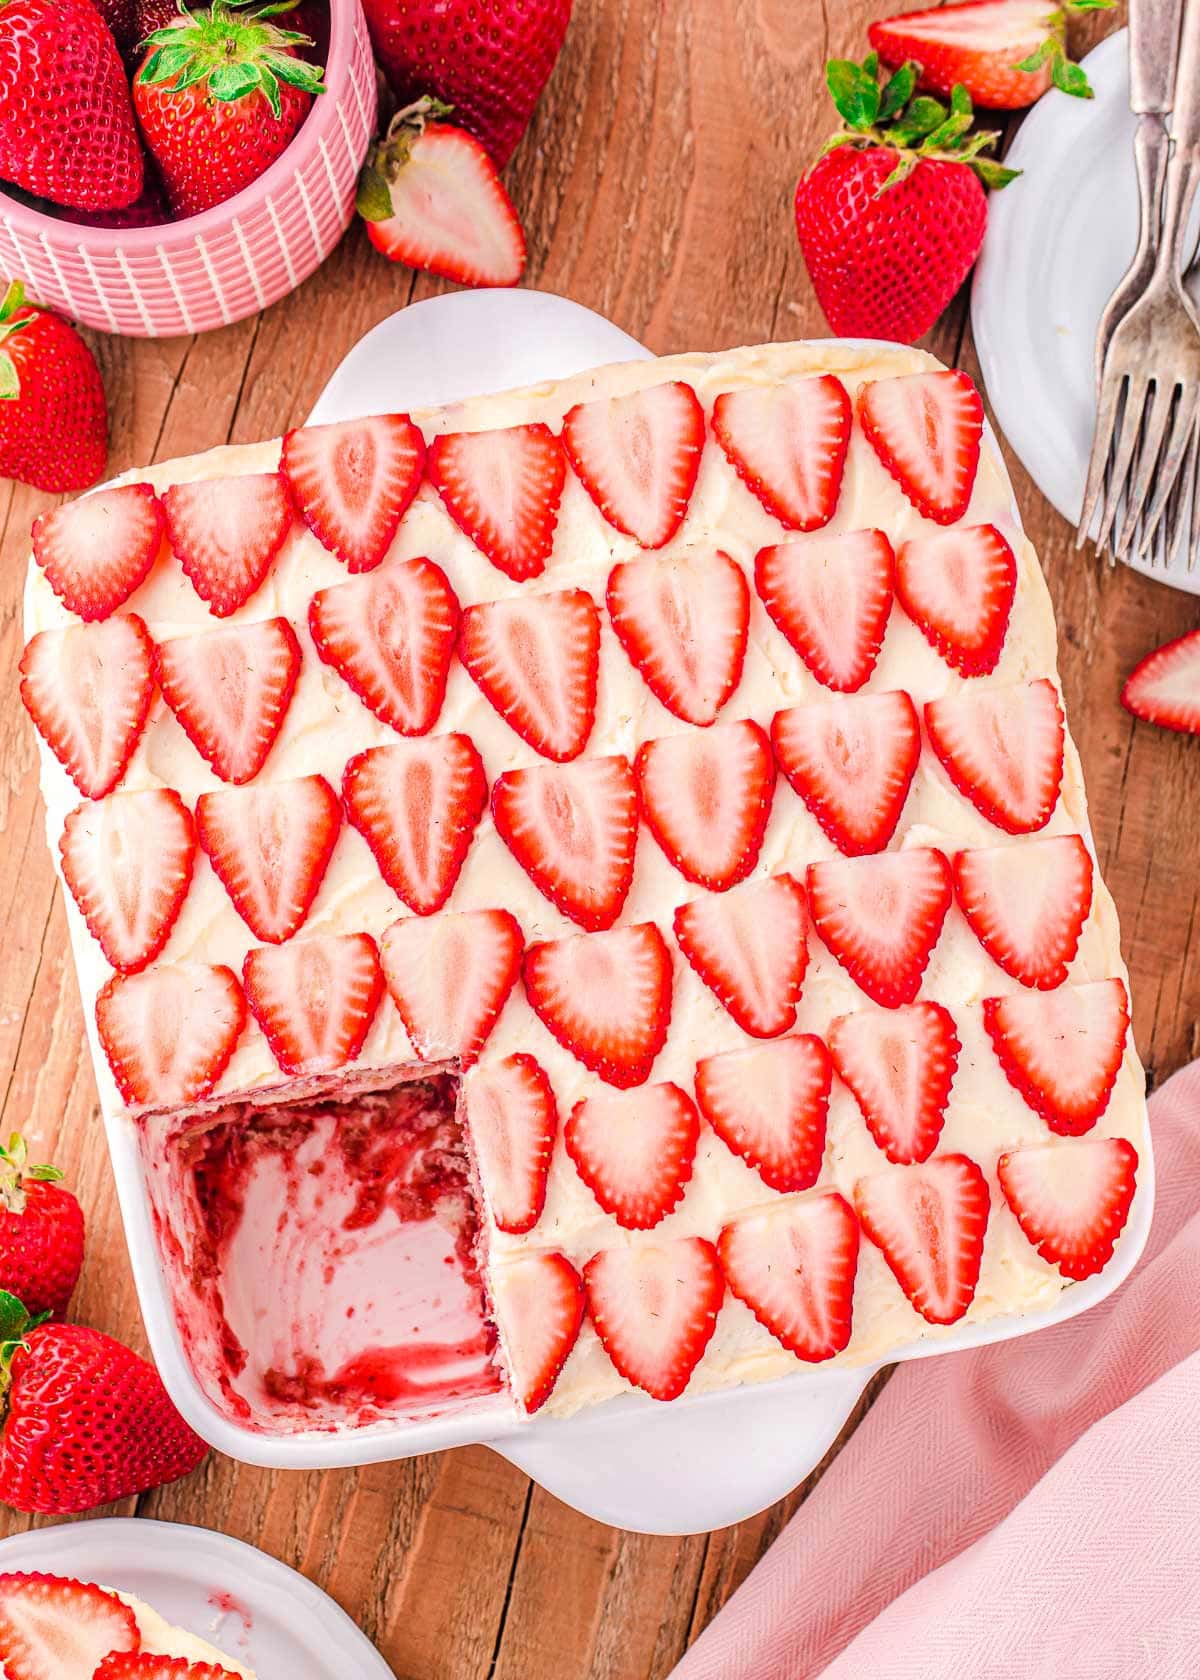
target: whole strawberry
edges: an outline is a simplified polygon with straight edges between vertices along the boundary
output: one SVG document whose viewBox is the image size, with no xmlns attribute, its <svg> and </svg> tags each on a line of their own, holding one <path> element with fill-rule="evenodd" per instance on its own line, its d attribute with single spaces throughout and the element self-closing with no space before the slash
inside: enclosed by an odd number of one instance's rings
<svg viewBox="0 0 1200 1680">
<path fill-rule="evenodd" d="M 119 49 L 124 52 L 134 45 L 137 39 L 137 13 L 136 0 L 91 0 L 94 6 L 109 27 Z"/>
<path fill-rule="evenodd" d="M 817 298 L 834 333 L 911 343 L 929 330 L 961 285 L 980 250 L 986 225 L 986 186 L 1003 187 L 1016 173 L 981 155 L 997 142 L 995 133 L 972 132 L 973 106 L 964 88 L 956 85 L 948 107 L 930 96 L 914 96 L 919 66 L 909 61 L 881 85 L 875 53 L 861 65 L 835 59 L 827 65 L 827 83 L 844 125 L 798 185 L 795 200 L 797 233 Z"/>
<path fill-rule="evenodd" d="M 30 1315 L 17 1297 L 0 1291 L 0 1502 L 27 1513 L 69 1514 L 144 1492 L 192 1472 L 208 1450 L 175 1410 L 154 1367 L 109 1336 L 84 1326 L 49 1323 Z"/>
<path fill-rule="evenodd" d="M 116 209 L 132 202 L 142 190 L 143 164 L 124 68 L 110 29 L 90 0 L 0 0 L 0 177 L 42 198 L 83 209 Z"/>
<path fill-rule="evenodd" d="M 571 14 L 573 0 L 364 0 L 365 15 L 375 54 L 402 106 L 428 94 L 453 107 L 454 120 L 482 142 L 498 167 L 503 168 L 524 133 L 533 110 L 559 55 Z"/>
<path fill-rule="evenodd" d="M 146 54 L 133 79 L 134 104 L 146 146 L 157 164 L 168 200 L 176 217 L 195 215 L 234 196 L 264 172 L 287 147 L 309 111 L 313 95 L 323 91 L 322 69 L 297 57 L 295 47 L 307 38 L 269 21 L 274 5 L 247 7 L 247 0 L 214 0 L 209 8 L 183 12 L 178 20 L 148 37 Z"/>
<path fill-rule="evenodd" d="M 25 302 L 23 286 L 14 280 L 0 303 L 0 474 L 50 492 L 83 490 L 101 477 L 107 458 L 108 426 L 102 377 L 90 350 L 72 326 L 57 316 Z"/>
<path fill-rule="evenodd" d="M 19 1297 L 33 1314 L 61 1315 L 66 1310 L 80 1274 L 84 1251 L 84 1218 L 76 1196 L 61 1186 L 62 1173 L 50 1165 L 28 1166 L 26 1145 L 19 1134 L 13 1134 L 6 1146 L 0 1146 L 0 1289 Z"/>
</svg>

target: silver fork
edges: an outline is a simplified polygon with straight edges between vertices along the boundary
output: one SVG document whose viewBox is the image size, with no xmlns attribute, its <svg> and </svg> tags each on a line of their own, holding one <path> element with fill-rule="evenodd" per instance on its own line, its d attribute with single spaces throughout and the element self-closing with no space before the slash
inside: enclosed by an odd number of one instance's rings
<svg viewBox="0 0 1200 1680">
<path fill-rule="evenodd" d="M 1159 538 L 1154 550 L 1170 561 L 1186 523 L 1187 505 L 1194 497 L 1193 441 L 1200 390 L 1200 320 L 1182 285 L 1183 245 L 1188 215 L 1200 176 L 1200 0 L 1184 0 L 1170 132 L 1174 145 L 1168 162 L 1156 164 L 1160 183 L 1165 175 L 1165 202 L 1160 229 L 1154 194 L 1156 110 L 1164 103 L 1164 58 L 1171 59 L 1169 30 L 1178 26 L 1178 7 L 1163 0 L 1140 0 L 1131 10 L 1131 60 L 1135 107 L 1140 110 L 1139 184 L 1142 196 L 1138 255 L 1105 314 L 1097 353 L 1102 359 L 1096 432 L 1076 541 L 1082 544 L 1096 519 L 1096 548 L 1111 547 L 1115 558 L 1131 557 Z"/>
</svg>

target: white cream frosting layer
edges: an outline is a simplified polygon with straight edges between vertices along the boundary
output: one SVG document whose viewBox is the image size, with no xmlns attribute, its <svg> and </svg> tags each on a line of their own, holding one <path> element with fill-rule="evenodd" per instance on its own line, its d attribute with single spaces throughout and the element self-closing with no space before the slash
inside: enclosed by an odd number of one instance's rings
<svg viewBox="0 0 1200 1680">
<path fill-rule="evenodd" d="M 1050 1136 L 1002 1075 L 980 1023 L 979 1000 L 1021 988 L 991 961 L 954 907 L 929 965 L 921 993 L 951 1008 L 963 1047 L 939 1150 L 970 1154 L 988 1175 L 992 1205 L 979 1286 L 967 1323 L 1046 1306 L 1067 1284 L 1029 1245 L 1000 1196 L 994 1166 L 1001 1150 Z M 455 526 L 427 484 L 405 517 L 388 560 L 428 555 L 444 569 L 463 606 L 522 592 L 585 587 L 601 608 L 602 642 L 597 716 L 586 754 L 634 753 L 641 742 L 686 728 L 656 700 L 621 650 L 602 608 L 611 565 L 643 552 L 609 526 L 569 472 L 552 559 L 542 577 L 519 587 L 494 568 Z M 938 366 L 925 352 L 798 342 L 609 367 L 567 381 L 413 414 L 425 435 L 545 420 L 555 429 L 573 403 L 676 378 L 691 383 L 708 413 L 719 392 L 824 372 L 837 373 L 852 396 L 864 381 Z M 301 640 L 305 662 L 282 731 L 259 779 L 282 780 L 321 771 L 336 788 L 353 753 L 396 738 L 315 655 L 306 626 L 312 592 L 346 579 L 345 569 L 297 522 L 265 583 L 231 622 L 286 615 Z M 506 1236 L 484 1219 L 502 1325 L 505 1259 L 529 1247 L 557 1247 L 580 1265 L 599 1249 L 692 1233 L 714 1238 L 733 1212 L 773 1198 L 760 1178 L 704 1127 L 691 1182 L 679 1208 L 649 1233 L 627 1232 L 600 1209 L 558 1141 L 543 1218 L 527 1237 Z M 675 907 L 698 893 L 668 862 L 643 824 L 634 879 L 620 922 L 656 921 L 675 959 L 671 1032 L 650 1076 L 691 1090 L 696 1059 L 749 1042 L 676 950 L 670 929 Z M 1032 547 L 1021 531 L 1000 452 L 987 437 L 965 524 L 993 522 L 1011 541 L 1019 569 L 1016 597 L 1001 661 L 979 687 L 1057 676 L 1055 627 L 1049 597 Z M 687 520 L 666 553 L 694 544 L 719 546 L 741 564 L 752 584 L 755 551 L 787 535 L 742 484 L 710 435 Z M 488 815 L 481 824 L 447 908 L 507 907 L 516 914 L 528 943 L 580 931 L 540 894 L 503 845 Z M 377 936 L 407 910 L 384 884 L 364 840 L 346 825 L 303 933 L 365 930 Z M 752 588 L 749 644 L 742 679 L 718 721 L 752 717 L 766 727 L 778 709 L 828 697 L 769 619 Z M 926 745 L 892 847 L 1022 844 L 991 826 L 952 786 Z M 877 1250 L 863 1240 L 851 1343 L 838 1362 L 874 1361 L 920 1336 L 939 1335 L 909 1305 Z M 895 545 L 929 527 L 884 469 L 855 425 L 832 531 L 880 527 Z M 201 854 L 192 888 L 160 960 L 240 963 L 253 940 Z M 803 1368 L 728 1294 L 712 1341 L 693 1378 L 694 1390 L 771 1377 Z M 123 786 L 177 788 L 190 806 L 201 792 L 221 786 L 158 697 Z M 529 1050 L 547 1069 L 563 1116 L 598 1083 L 533 1016 L 518 982 L 484 1051 L 488 1059 Z M 490 782 L 504 769 L 543 762 L 497 715 L 456 661 L 436 730 L 464 730 L 479 747 Z M 963 686 L 896 603 L 868 692 L 902 687 L 920 704 Z M 781 775 L 755 876 L 793 872 L 836 851 Z M 875 1146 L 848 1091 L 835 1081 L 821 1181 L 849 1195 L 858 1176 L 892 1169 Z M 128 602 L 159 640 L 216 624 L 174 562 L 160 565 Z M 796 1029 L 823 1035 L 834 1016 L 871 1005 L 814 935 Z M 627 1388 L 586 1324 L 547 1409 L 565 1413 Z M 132 474 L 162 489 L 171 483 L 275 468 L 279 443 L 223 448 Z M 65 893 L 102 1104 L 110 1115 L 123 1107 L 95 1038 L 92 1001 L 111 970 Z M 1113 903 L 1099 879 L 1070 980 L 1124 975 Z M 1144 1079 L 1131 1041 L 1100 1132 L 1145 1141 Z M 264 1038 L 251 1022 L 216 1091 L 223 1096 L 279 1085 L 280 1075 Z M 383 1066 L 411 1058 L 411 1047 L 395 1007 L 385 999 L 356 1067 Z M 1046 833 L 1087 832 L 1086 806 L 1077 752 L 1068 737 L 1063 791 Z M 51 850 L 78 795 L 59 765 L 42 751 Z M 70 621 L 40 572 L 31 565 L 26 601 L 26 633 Z"/>
<path fill-rule="evenodd" d="M 133 1595 L 107 1588 L 113 1592 L 134 1611 L 141 1638 L 141 1650 L 145 1653 L 186 1659 L 194 1663 L 205 1662 L 218 1664 L 245 1680 L 257 1680 L 254 1671 L 218 1650 L 214 1646 L 190 1632 L 170 1624 L 153 1608 Z"/>
</svg>

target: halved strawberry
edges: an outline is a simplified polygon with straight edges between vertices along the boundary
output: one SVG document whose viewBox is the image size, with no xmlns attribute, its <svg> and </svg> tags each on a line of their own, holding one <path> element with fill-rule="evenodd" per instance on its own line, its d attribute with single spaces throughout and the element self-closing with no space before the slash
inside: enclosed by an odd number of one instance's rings
<svg viewBox="0 0 1200 1680">
<path fill-rule="evenodd" d="M 871 43 L 885 64 L 895 69 L 911 58 L 919 63 L 921 87 L 948 97 L 957 82 L 964 85 L 975 105 L 995 109 L 1019 109 L 1032 105 L 1053 83 L 1070 93 L 1091 97 L 1084 71 L 1067 60 L 1063 45 L 1067 7 L 1052 0 L 969 0 L 964 4 L 924 9 L 873 22 L 868 29 Z M 1031 60 L 1037 60 L 1034 68 L 1023 67 Z M 1075 9 L 1086 10 L 1088 0 Z"/>
<path fill-rule="evenodd" d="M 135 614 L 114 616 L 104 623 L 38 632 L 26 646 L 20 662 L 20 696 L 36 728 L 86 798 L 101 799 L 119 783 L 128 766 L 147 719 L 154 690 L 154 645 L 143 621 Z"/>
<path fill-rule="evenodd" d="M 674 914 L 674 935 L 685 958 L 741 1028 L 755 1038 L 773 1038 L 792 1028 L 808 960 L 807 943 L 808 916 L 803 888 L 788 874 L 749 881 L 717 897 L 705 895 L 679 907 Z"/>
<path fill-rule="evenodd" d="M 290 939 L 307 918 L 333 852 L 342 821 L 341 801 L 323 777 L 317 775 L 250 788 L 229 788 L 199 796 L 196 807 L 197 837 L 237 911 L 257 939 L 276 945 Z"/>
<path fill-rule="evenodd" d="M 671 958 L 662 935 L 652 922 L 531 945 L 525 956 L 524 981 L 528 1002 L 552 1036 L 584 1065 L 609 1084 L 622 1088 L 643 1084 L 666 1039 L 671 1009 L 672 983 Z"/>
<path fill-rule="evenodd" d="M 825 1191 L 812 1195 L 791 1197 L 740 1213 L 719 1233 L 718 1250 L 729 1288 L 782 1345 L 802 1360 L 819 1363 L 842 1351 L 850 1341 L 854 1289 L 860 1239 L 858 1222 L 846 1201 L 837 1192 Z"/>
<path fill-rule="evenodd" d="M 441 710 L 460 619 L 459 603 L 442 570 L 426 557 L 391 564 L 361 578 L 314 593 L 307 618 L 318 657 L 334 668 L 376 716 L 405 736 L 426 734 L 433 726 Z"/>
<path fill-rule="evenodd" d="M 543 1250 L 526 1250 L 491 1265 L 490 1275 L 512 1386 L 516 1397 L 526 1413 L 534 1413 L 547 1401 L 578 1336 L 584 1313 L 584 1288 L 579 1274 L 561 1253 Z"/>
<path fill-rule="evenodd" d="M 961 1153 L 935 1156 L 922 1164 L 898 1167 L 857 1181 L 853 1199 L 864 1232 L 878 1246 L 911 1305 L 930 1323 L 949 1324 L 961 1318 L 971 1304 L 978 1282 L 990 1202 L 987 1183 L 979 1167 Z"/>
<path fill-rule="evenodd" d="M 953 897 L 950 863 L 940 851 L 930 848 L 915 848 L 865 857 L 832 859 L 808 865 L 807 882 L 810 915 L 824 942 L 857 985 L 876 1002 L 890 1009 L 914 1001 Z"/>
<path fill-rule="evenodd" d="M 602 1208 L 627 1229 L 651 1229 L 680 1203 L 691 1175 L 699 1136 L 699 1123 L 694 1103 L 676 1084 L 644 1085 L 634 1091 L 596 1091 L 575 1104 L 564 1128 L 564 1143 L 569 1156 Z"/>
<path fill-rule="evenodd" d="M 523 940 L 517 920 L 506 910 L 490 909 L 427 918 L 412 916 L 395 923 L 384 933 L 380 947 L 385 979 L 418 1058 L 428 1062 L 457 1060 L 464 1069 L 474 1062 L 495 1024 L 520 972 Z"/>
<path fill-rule="evenodd" d="M 165 945 L 191 884 L 196 838 L 190 813 L 172 789 L 153 789 L 112 795 L 102 801 L 82 803 L 67 816 L 59 842 L 63 877 L 90 930 L 114 969 L 135 973 L 157 957 Z"/>
<path fill-rule="evenodd" d="M 421 433 L 406 414 L 393 414 L 291 430 L 283 438 L 280 468 L 301 518 L 323 547 L 335 554 L 352 573 L 368 572 L 380 564 L 389 549 L 404 514 L 420 487 L 426 451 Z"/>
<path fill-rule="evenodd" d="M 820 1040 L 812 1035 L 795 1035 L 701 1059 L 695 1066 L 695 1094 L 701 1112 L 725 1144 L 757 1171 L 767 1185 L 779 1191 L 802 1191 L 816 1183 L 823 1159 L 832 1068 L 828 1052 Z"/>
<path fill-rule="evenodd" d="M 562 439 L 575 472 L 608 523 L 646 548 L 659 549 L 675 535 L 684 520 L 696 481 L 705 437 L 704 412 L 691 386 L 681 382 L 668 382 L 616 396 L 574 406 L 564 417 Z"/>
<path fill-rule="evenodd" d="M 1077 1136 L 1091 1129 L 1107 1108 L 1123 1057 L 1130 1019 L 1127 991 L 1121 979 L 1112 978 L 1074 986 L 1062 986 L 1046 995 L 1020 994 L 983 999 L 983 1020 L 1004 1073 L 1029 1106 L 1059 1135 Z"/>
<path fill-rule="evenodd" d="M 994 689 L 966 688 L 926 704 L 925 721 L 931 745 L 954 785 L 994 825 L 1012 834 L 1036 832 L 1048 822 L 1058 799 L 1064 767 L 1064 717 L 1057 689 L 1049 678 L 1041 678 L 1027 683 Z"/>
<path fill-rule="evenodd" d="M 557 1106 L 549 1078 L 534 1056 L 521 1052 L 486 1062 L 472 1071 L 465 1084 L 467 1118 L 471 1140 L 489 1210 L 499 1230 L 515 1234 L 526 1233 L 535 1226 L 544 1208 L 551 1155 L 558 1126 Z"/>
<path fill-rule="evenodd" d="M 383 878 L 409 908 L 423 917 L 441 909 L 453 890 L 487 801 L 486 777 L 478 751 L 469 737 L 455 732 L 369 749 L 353 757 L 346 766 L 342 788 L 348 819 L 367 841 Z"/>
<path fill-rule="evenodd" d="M 1137 665 L 1124 684 L 1120 696 L 1122 705 L 1136 717 L 1174 731 L 1200 733 L 1200 628 L 1162 646 L 1147 656 Z"/>
<path fill-rule="evenodd" d="M 607 585 L 607 605 L 612 626 L 625 651 L 657 699 L 682 721 L 702 726 L 711 725 L 741 679 L 749 625 L 749 591 L 741 568 L 721 550 L 696 548 L 667 558 L 645 557 L 614 566 Z"/>
<path fill-rule="evenodd" d="M 194 1662 L 184 1657 L 171 1657 L 154 1653 L 141 1652 L 131 1655 L 109 1655 L 96 1670 L 94 1680 L 239 1680 L 234 1673 L 220 1664 L 204 1661 Z"/>
<path fill-rule="evenodd" d="M 463 614 L 458 649 L 465 668 L 493 707 L 523 740 L 544 756 L 563 763 L 581 754 L 594 724 L 599 663 L 600 619 L 594 601 L 584 590 L 572 589 L 471 605 Z"/>
<path fill-rule="evenodd" d="M 941 525 L 952 525 L 966 513 L 977 473 L 984 414 L 979 394 L 969 376 L 956 368 L 867 382 L 859 392 L 857 417 L 881 462 L 919 513 Z"/>
<path fill-rule="evenodd" d="M 1004 643 L 1017 583 L 1016 561 L 1009 543 L 994 525 L 978 525 L 952 530 L 925 532 L 903 543 L 896 556 L 895 592 L 904 610 L 932 646 L 954 670 L 967 677 L 989 674 L 997 665 Z"/>
<path fill-rule="evenodd" d="M 675 1399 L 684 1391 L 713 1334 L 724 1293 L 724 1280 L 714 1245 L 704 1238 L 689 1236 L 603 1251 L 587 1261 L 583 1274 L 589 1312 L 598 1335 L 615 1368 L 628 1381 L 661 1401 Z"/>
<path fill-rule="evenodd" d="M 795 539 L 760 550 L 755 561 L 755 587 L 768 613 L 819 683 L 836 690 L 853 693 L 867 681 L 878 659 L 892 605 L 894 558 L 888 537 L 880 530 L 859 530 Z"/>
<path fill-rule="evenodd" d="M 617 755 L 594 759 L 582 759 L 567 765 L 543 765 L 502 773 L 493 787 L 492 810 L 497 832 L 543 895 L 580 926 L 593 931 L 610 927 L 622 910 L 632 879 L 638 823 L 638 798 L 632 770 L 624 757 Z"/>
<path fill-rule="evenodd" d="M 977 938 L 1000 968 L 1026 985 L 1045 991 L 1061 985 L 1075 956 L 1092 901 L 1093 865 L 1086 845 L 1078 834 L 1042 837 L 1023 844 L 961 851 L 953 858 L 956 898 Z"/>
<path fill-rule="evenodd" d="M 861 855 L 885 849 L 896 830 L 920 756 L 920 723 L 911 698 L 901 690 L 872 694 L 836 696 L 820 704 L 791 708 L 777 713 L 770 729 L 775 756 L 789 783 L 834 844 L 846 855 Z"/>
<path fill-rule="evenodd" d="M 282 1071 L 292 1074 L 323 1073 L 339 1068 L 359 1055 L 383 994 L 383 977 L 375 943 L 365 932 L 308 938 L 249 950 L 243 964 L 243 981 L 247 1002 Z"/>
<path fill-rule="evenodd" d="M 31 1571 L 0 1574 L 0 1662 L 7 1680 L 92 1680 L 98 1666 L 109 1653 L 134 1652 L 141 1644 L 135 1613 L 114 1594 L 97 1586 L 62 1577 Z"/>
<path fill-rule="evenodd" d="M 1102 1270 L 1113 1255 L 1115 1244 L 1125 1226 L 1135 1190 L 1138 1153 L 1125 1138 L 1095 1138 L 1078 1143 L 1027 1146 L 1001 1155 L 996 1168 L 1004 1196 L 1029 1242 L 1066 1277 L 1078 1281 Z"/>
<path fill-rule="evenodd" d="M 145 579 L 159 552 L 164 530 L 163 509 L 150 484 L 136 483 L 103 490 L 39 515 L 32 527 L 33 554 L 55 592 L 68 610 L 88 621 L 106 619 L 121 606 Z"/>
<path fill-rule="evenodd" d="M 279 472 L 212 478 L 170 486 L 162 497 L 170 546 L 195 590 L 216 617 L 233 615 L 259 588 L 293 524 L 293 506 L 285 482 Z"/>
<path fill-rule="evenodd" d="M 294 631 L 284 617 L 171 639 L 157 645 L 155 673 L 165 700 L 199 753 L 222 780 L 241 785 L 253 779 L 264 765 L 284 720 L 300 668 L 301 650 Z"/>
<path fill-rule="evenodd" d="M 494 565 L 516 582 L 540 575 L 551 555 L 565 476 L 565 461 L 561 444 L 545 424 L 535 423 L 479 432 L 447 434 L 436 437 L 429 446 L 428 472 L 452 519 Z"/>
<path fill-rule="evenodd" d="M 873 1139 L 890 1161 L 906 1164 L 923 1162 L 931 1155 L 940 1137 L 961 1048 L 954 1022 L 948 1010 L 938 1003 L 923 1000 L 892 1010 L 863 1010 L 834 1019 L 827 1033 L 827 1044 L 838 1075 L 852 1092 Z"/>
<path fill-rule="evenodd" d="M 770 514 L 792 530 L 811 531 L 829 523 L 838 503 L 852 420 L 851 402 L 841 382 L 830 374 L 777 385 L 749 387 L 718 395 L 713 410 L 712 431 L 735 471 Z"/>
<path fill-rule="evenodd" d="M 708 730 L 646 742 L 639 750 L 635 766 L 646 821 L 664 853 L 688 881 L 722 892 L 749 875 L 757 862 L 771 810 L 776 770 L 766 734 L 755 722 L 744 720 Z"/>
<path fill-rule="evenodd" d="M 189 963 L 156 965 L 137 974 L 112 976 L 97 996 L 95 1011 L 100 1039 L 121 1095 L 130 1106 L 165 1108 L 195 1102 L 207 1095 L 223 1073 L 246 1023 L 246 1004 L 236 977 L 229 967 Z"/>
</svg>

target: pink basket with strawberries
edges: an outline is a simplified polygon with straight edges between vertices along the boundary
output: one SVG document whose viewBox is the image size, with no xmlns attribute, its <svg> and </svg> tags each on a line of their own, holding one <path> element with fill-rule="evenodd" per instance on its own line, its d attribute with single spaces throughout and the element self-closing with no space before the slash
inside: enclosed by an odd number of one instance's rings
<svg viewBox="0 0 1200 1680">
<path fill-rule="evenodd" d="M 331 29 L 325 85 L 288 149 L 250 186 L 209 211 L 161 226 L 122 228 L 81 226 L 22 204 L 0 190 L 0 273 L 22 278 L 32 296 L 86 325 L 109 332 L 150 338 L 189 334 L 229 324 L 261 310 L 299 286 L 331 252 L 353 217 L 357 177 L 375 127 L 377 91 L 371 48 L 359 0 L 331 0 Z"/>
</svg>

